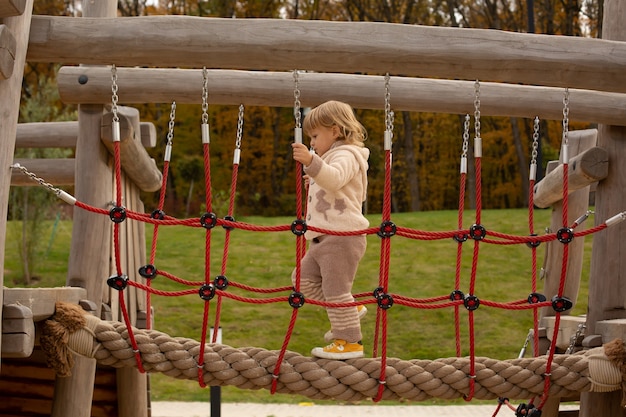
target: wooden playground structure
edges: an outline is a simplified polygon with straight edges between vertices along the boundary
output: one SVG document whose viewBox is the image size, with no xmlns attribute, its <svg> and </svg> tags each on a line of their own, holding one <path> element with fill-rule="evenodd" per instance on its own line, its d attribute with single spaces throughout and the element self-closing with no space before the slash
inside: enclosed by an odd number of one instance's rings
<svg viewBox="0 0 626 417">
<path fill-rule="evenodd" d="M 74 184 L 76 199 L 106 209 L 115 194 L 112 168 L 110 119 L 111 65 L 116 65 L 121 102 L 128 103 L 199 103 L 198 82 L 200 70 L 177 69 L 210 67 L 210 103 L 290 107 L 293 103 L 293 69 L 307 70 L 300 79 L 303 106 L 313 106 L 332 97 L 362 108 L 384 108 L 382 74 L 391 73 L 393 109 L 464 114 L 473 112 L 474 80 L 481 79 L 481 111 L 483 115 L 561 119 L 563 88 L 570 89 L 571 119 L 598 123 L 597 131 L 572 132 L 570 156 L 580 161 L 570 178 L 578 181 L 570 190 L 570 223 L 587 209 L 590 185 L 595 183 L 595 218 L 598 223 L 626 210 L 626 25 L 626 7 L 618 0 L 604 0 L 603 40 L 514 33 L 490 30 L 425 27 L 379 23 L 249 19 L 220 19 L 177 16 L 118 18 L 116 0 L 83 1 L 83 17 L 32 16 L 33 0 L 0 0 L 0 165 L 5 172 L 0 178 L 0 256 L 4 256 L 9 185 L 37 185 L 10 166 L 19 162 L 53 185 Z M 37 341 L 40 324 L 54 313 L 56 301 L 71 303 L 104 320 L 117 321 L 120 317 L 119 306 L 102 279 L 112 274 L 110 219 L 75 209 L 66 287 L 49 289 L 7 289 L 3 291 L 0 385 L 5 400 L 0 405 L 0 416 L 150 416 L 148 378 L 133 368 L 114 369 L 98 366 L 95 360 L 77 356 L 71 377 L 59 378 L 47 367 Z M 585 318 L 571 317 L 562 321 L 564 341 L 582 324 L 586 326 L 582 348 L 595 348 L 616 338 L 626 340 L 626 221 L 594 235 L 587 314 Z M 124 203 L 129 209 L 144 212 L 138 191 L 156 191 L 161 183 L 161 174 L 144 149 L 156 144 L 155 126 L 141 121 L 137 109 L 121 107 Z M 63 102 L 80 104 L 77 122 L 17 124 L 25 61 L 64 63 L 58 74 L 58 86 Z M 624 417 L 620 391 L 581 393 L 579 417 Z M 145 262 L 145 231 L 140 222 L 125 222 L 122 237 L 123 268 L 136 271 Z M 17 161 L 13 159 L 14 149 L 20 147 L 76 147 L 76 160 Z M 549 174 L 537 188 L 536 199 L 559 213 L 558 180 Z M 131 288 L 128 296 L 132 323 L 139 328 L 145 327 L 146 304 Z M 566 292 L 575 301 L 582 267 L 580 256 L 572 256 Z M 558 410 L 559 397 L 544 407 L 543 416 L 571 416 Z M 555 282 L 547 265 L 546 294 L 553 294 Z M 558 259 L 561 248 L 552 246 L 547 261 Z M 582 251 L 582 240 L 572 243 L 571 253 Z M 546 311 L 542 325 L 550 328 L 550 313 Z"/>
</svg>

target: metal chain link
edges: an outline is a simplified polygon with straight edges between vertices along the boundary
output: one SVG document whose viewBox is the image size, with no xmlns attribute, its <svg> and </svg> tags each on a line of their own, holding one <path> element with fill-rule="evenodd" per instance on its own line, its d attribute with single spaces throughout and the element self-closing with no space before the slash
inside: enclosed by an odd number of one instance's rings
<svg viewBox="0 0 626 417">
<path fill-rule="evenodd" d="M 470 134 L 469 136 L 470 122 L 470 115 L 466 113 L 464 124 L 463 138 L 462 151 L 461 157 L 466 159 L 467 155 L 469 146 L 469 140 Z"/>
<path fill-rule="evenodd" d="M 112 106 L 113 122 L 119 122 L 118 109 L 118 102 L 119 98 L 118 96 L 117 73 L 116 65 L 112 65 L 111 70 L 111 80 L 112 102 Z"/>
<path fill-rule="evenodd" d="M 170 119 L 168 124 L 167 145 L 172 145 L 172 143 L 174 135 L 175 119 L 176 107 L 176 103 L 177 102 L 173 101 L 171 106 Z"/>
<path fill-rule="evenodd" d="M 569 90 L 566 86 L 564 93 L 563 104 L 563 137 L 562 135 L 563 142 L 566 146 L 568 143 L 568 139 L 569 117 Z"/>
<path fill-rule="evenodd" d="M 539 141 L 539 118 L 537 117 L 536 116 L 534 120 L 533 137 L 531 156 L 531 165 L 536 165 L 537 161 Z"/>
<path fill-rule="evenodd" d="M 582 323 L 580 323 L 577 327 L 577 332 L 576 330 L 575 334 L 570 337 L 569 345 L 565 351 L 564 353 L 566 354 L 570 354 L 574 353 L 574 350 L 577 343 L 580 338 L 580 337 L 584 335 L 584 330 L 586 329 L 586 325 Z"/>
<path fill-rule="evenodd" d="M 52 184 L 47 182 L 42 178 L 31 172 L 25 167 L 18 163 L 11 164 L 11 168 L 20 170 L 24 174 L 28 176 L 32 180 L 40 185 L 44 187 L 58 196 L 62 193 L 62 190 L 56 187 Z"/>
<path fill-rule="evenodd" d="M 300 97 L 301 94 L 299 88 L 299 81 L 298 70 L 294 70 L 293 74 L 294 84 L 294 106 L 295 128 L 301 128 L 301 123 L 302 115 Z"/>
<path fill-rule="evenodd" d="M 240 149 L 242 140 L 243 129 L 244 117 L 244 105 L 242 104 L 239 106 L 238 121 L 236 139 L 236 149 Z"/>
<path fill-rule="evenodd" d="M 480 132 L 481 128 L 480 121 L 480 84 L 478 80 L 476 80 L 474 85 L 475 87 L 475 95 L 474 106 L 475 110 L 474 114 L 475 122 L 475 137 L 480 139 Z"/>
<path fill-rule="evenodd" d="M 208 124 L 208 71 L 206 67 L 203 67 L 202 74 L 203 78 L 202 101 L 202 113 L 201 120 L 203 124 Z"/>
<path fill-rule="evenodd" d="M 385 120 L 386 130 L 393 133 L 394 117 L 394 113 L 391 109 L 390 98 L 390 76 L 388 72 L 385 76 L 385 102 L 384 106 L 385 110 Z"/>
</svg>

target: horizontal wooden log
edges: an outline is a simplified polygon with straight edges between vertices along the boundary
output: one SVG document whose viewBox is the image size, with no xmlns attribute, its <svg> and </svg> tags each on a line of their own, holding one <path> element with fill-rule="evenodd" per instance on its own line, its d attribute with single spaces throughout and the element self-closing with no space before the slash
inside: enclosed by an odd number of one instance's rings
<svg viewBox="0 0 626 417">
<path fill-rule="evenodd" d="M 33 320 L 33 313 L 28 307 L 17 304 L 3 305 L 2 314 L 2 342 L 1 353 L 3 358 L 11 357 L 12 358 L 23 358 L 28 357 L 32 354 L 35 343 L 35 328 Z"/>
<path fill-rule="evenodd" d="M 141 190 L 151 192 L 159 190 L 162 184 L 162 174 L 156 165 L 155 161 L 150 157 L 141 143 L 139 121 L 139 113 L 137 109 L 131 107 L 119 106 L 118 113 L 120 128 L 120 163 L 123 170 L 129 177 Z M 101 134 L 101 138 L 103 143 L 112 154 L 114 153 L 112 126 L 113 114 L 109 112 L 102 117 Z"/>
<path fill-rule="evenodd" d="M 33 321 L 37 322 L 51 317 L 55 310 L 56 302 L 65 302 L 73 304 L 79 304 L 80 300 L 86 299 L 86 290 L 82 288 L 76 287 L 40 288 L 7 288 L 5 287 L 3 291 L 3 301 L 4 305 L 15 304 L 20 304 L 30 309 L 33 314 Z"/>
<path fill-rule="evenodd" d="M 26 0 L 0 0 L 0 18 L 18 16 L 24 13 L 26 4 Z"/>
<path fill-rule="evenodd" d="M 594 147 L 570 159 L 568 166 L 568 192 L 570 193 L 590 185 L 595 182 L 605 178 L 608 174 L 608 168 L 609 160 L 607 151 L 598 147 Z M 536 184 L 534 191 L 534 202 L 537 207 L 546 208 L 563 198 L 563 164 L 560 165 L 544 177 L 540 182 Z"/>
<path fill-rule="evenodd" d="M 2 24 L 0 24 L 0 79 L 5 80 L 9 78 L 13 73 L 15 63 L 16 45 L 16 40 L 9 28 Z"/>
<path fill-rule="evenodd" d="M 208 70 L 209 103 L 214 104 L 288 107 L 293 106 L 294 72 L 273 72 L 226 70 Z M 163 103 L 170 102 L 198 104 L 202 102 L 202 70 L 133 68 L 117 68 L 119 96 L 126 103 Z M 474 114 L 475 82 L 402 77 L 391 77 L 389 85 L 392 109 L 399 111 L 432 112 L 454 114 Z M 564 89 L 556 88 L 480 82 L 481 115 L 507 116 L 561 120 L 562 116 Z M 384 77 L 376 76 L 301 72 L 298 76 L 301 106 L 313 107 L 330 98 L 345 101 L 357 108 L 384 109 Z M 66 103 L 106 103 L 111 101 L 111 70 L 105 67 L 81 67 L 65 66 L 59 70 L 57 80 L 61 98 Z M 569 89 L 570 101 L 575 109 L 570 112 L 570 120 L 621 125 L 626 125 L 626 94 Z"/>
<path fill-rule="evenodd" d="M 280 19 L 233 19 L 180 16 L 119 17 L 106 19 L 41 16 L 35 16 L 32 20 L 27 60 L 33 62 L 61 62 L 69 64 L 86 64 L 128 66 L 211 68 L 288 71 L 297 69 L 321 72 L 384 74 L 515 83 L 619 92 L 626 92 L 626 43 L 590 38 L 517 33 L 494 30 L 424 26 L 373 22 L 350 22 Z"/>
<path fill-rule="evenodd" d="M 67 121 L 65 122 L 42 122 L 22 123 L 17 125 L 16 144 L 16 148 L 75 148 L 78 134 L 78 121 Z M 152 122 L 141 122 L 141 141 L 144 147 L 148 148 L 152 148 L 156 146 L 156 128 Z"/>
<path fill-rule="evenodd" d="M 55 186 L 69 185 L 73 185 L 75 180 L 75 160 L 71 158 L 52 158 L 42 159 L 44 158 L 32 159 L 16 158 L 13 163 L 18 163 L 26 168 L 44 181 Z M 20 171 L 12 169 L 11 186 L 37 186 L 40 184 Z"/>
</svg>

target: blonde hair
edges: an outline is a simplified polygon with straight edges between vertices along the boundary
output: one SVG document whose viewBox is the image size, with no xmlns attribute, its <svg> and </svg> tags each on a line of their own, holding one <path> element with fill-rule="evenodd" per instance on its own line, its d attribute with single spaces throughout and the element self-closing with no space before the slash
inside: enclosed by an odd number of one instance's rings
<svg viewBox="0 0 626 417">
<path fill-rule="evenodd" d="M 339 128 L 339 136 L 338 140 L 344 140 L 347 144 L 351 144 L 363 147 L 367 136 L 367 132 L 365 128 L 357 119 L 352 108 L 349 104 L 343 102 L 331 100 L 323 103 L 311 110 L 305 117 L 303 124 L 303 130 L 308 136 L 312 130 L 318 127 L 331 127 L 335 125 Z"/>
</svg>

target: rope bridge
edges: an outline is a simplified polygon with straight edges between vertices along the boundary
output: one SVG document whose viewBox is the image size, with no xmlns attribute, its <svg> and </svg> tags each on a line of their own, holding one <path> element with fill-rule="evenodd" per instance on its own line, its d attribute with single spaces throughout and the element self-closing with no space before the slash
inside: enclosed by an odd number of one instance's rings
<svg viewBox="0 0 626 417">
<path fill-rule="evenodd" d="M 533 189 L 535 184 L 539 121 L 535 119 L 529 182 L 529 236 L 515 236 L 486 229 L 481 223 L 481 173 L 482 141 L 480 135 L 480 106 L 479 85 L 476 81 L 474 156 L 476 195 L 476 217 L 471 227 L 464 227 L 463 219 L 467 173 L 470 115 L 465 118 L 461 159 L 458 225 L 455 231 L 433 232 L 400 227 L 391 221 L 391 181 L 393 122 L 389 91 L 390 76 L 385 77 L 385 127 L 384 138 L 385 180 L 381 226 L 350 232 L 336 232 L 307 225 L 303 218 L 302 165 L 296 162 L 296 218 L 290 225 L 262 226 L 235 221 L 233 215 L 242 140 L 243 109 L 240 105 L 228 214 L 220 219 L 212 210 L 207 71 L 203 70 L 202 127 L 206 213 L 199 218 L 177 219 L 162 212 L 171 153 L 176 105 L 172 103 L 159 206 L 151 213 L 135 212 L 124 207 L 122 197 L 116 74 L 112 66 L 114 167 L 117 193 L 114 206 L 108 210 L 88 205 L 38 179 L 23 167 L 16 166 L 54 192 L 63 200 L 82 209 L 111 217 L 113 228 L 116 273 L 107 280 L 109 286 L 118 291 L 124 323 L 110 323 L 87 317 L 87 330 L 48 322 L 53 335 L 44 342 L 54 367 L 61 373 L 69 372 L 72 351 L 97 359 L 100 363 L 113 366 L 135 366 L 142 372 L 161 372 L 177 378 L 197 379 L 200 385 L 234 385 L 241 388 L 268 388 L 272 392 L 296 393 L 310 397 L 355 400 L 367 398 L 424 400 L 433 397 L 449 399 L 540 398 L 539 411 L 550 395 L 567 396 L 575 392 L 614 390 L 622 388 L 623 346 L 618 341 L 619 349 L 591 350 L 577 355 L 555 355 L 560 315 L 572 307 L 572 301 L 563 296 L 569 244 L 574 238 L 598 232 L 625 219 L 626 211 L 580 233 L 574 229 L 586 219 L 586 215 L 568 225 L 567 201 L 568 191 L 567 140 L 568 91 L 564 97 L 563 148 L 563 227 L 555 232 L 540 236 L 533 232 Z M 355 294 L 355 303 L 332 303 L 307 298 L 300 291 L 300 263 L 306 249 L 304 234 L 308 230 L 334 235 L 377 234 L 381 239 L 379 285 L 371 294 Z M 373 359 L 333 361 L 303 357 L 287 350 L 299 310 L 305 303 L 330 308 L 344 308 L 367 304 L 377 304 Z M 389 293 L 391 239 L 396 236 L 417 240 L 452 239 L 458 243 L 454 289 L 448 294 L 426 300 Z M 292 232 L 296 238 L 295 285 L 276 288 L 255 288 L 228 280 L 226 272 L 231 231 L 236 229 L 264 232 Z M 423 309 L 450 308 L 454 310 L 457 357 L 432 361 L 387 358 L 387 312 L 394 304 Z M 224 298 L 250 303 L 289 303 L 293 313 L 280 351 L 269 351 L 259 348 L 236 349 L 215 343 L 216 331 L 211 344 L 207 342 L 209 306 L 216 304 L 215 329 L 219 327 L 221 306 Z M 526 244 L 531 248 L 533 266 L 530 295 L 526 298 L 505 303 L 482 299 L 475 294 L 479 248 L 484 243 L 505 245 Z M 517 310 L 533 310 L 535 358 L 500 361 L 477 356 L 475 350 L 474 312 L 480 306 Z M 160 226 L 182 226 L 205 229 L 205 281 L 189 281 L 157 268 L 154 264 Z M 150 295 L 179 296 L 196 293 L 205 303 L 200 341 L 170 337 L 150 329 Z M 149 262 L 138 270 L 145 283 L 130 280 L 122 268 L 120 259 L 119 225 L 128 219 L 155 225 Z M 542 243 L 557 240 L 564 245 L 559 292 L 549 299 L 537 292 L 537 247 Z M 123 297 L 128 285 L 147 292 L 147 331 L 132 327 Z M 538 356 L 538 308 L 551 307 L 555 312 L 555 333 L 547 356 Z M 215 277 L 210 270 L 212 230 L 219 225 L 226 230 L 220 273 Z M 468 294 L 461 292 L 461 257 L 464 244 L 474 243 Z M 298 74 L 294 71 L 295 121 L 294 142 L 302 143 L 301 113 Z M 469 356 L 461 359 L 460 313 L 463 309 L 468 312 Z M 157 274 L 192 288 L 179 291 L 164 291 L 151 287 Z M 230 286 L 261 294 L 290 293 L 265 298 L 243 297 L 227 291 Z M 83 318 L 76 314 L 61 313 L 82 322 Z M 67 345 L 58 346 L 60 340 L 68 340 Z"/>
</svg>

